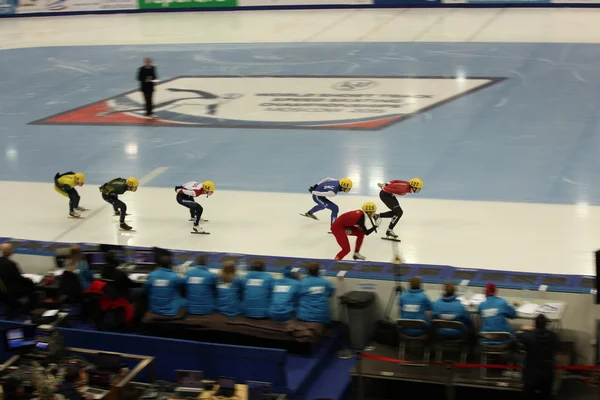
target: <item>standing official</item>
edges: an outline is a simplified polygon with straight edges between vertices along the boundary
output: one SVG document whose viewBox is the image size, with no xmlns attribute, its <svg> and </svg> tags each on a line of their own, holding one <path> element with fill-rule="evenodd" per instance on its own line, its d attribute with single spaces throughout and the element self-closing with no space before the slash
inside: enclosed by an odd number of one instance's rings
<svg viewBox="0 0 600 400">
<path fill-rule="evenodd" d="M 141 90 L 144 96 L 145 102 L 146 112 L 146 116 L 150 118 L 155 118 L 153 111 L 153 107 L 152 98 L 154 90 L 154 83 L 158 78 L 156 73 L 156 69 L 154 65 L 152 65 L 152 58 L 144 58 L 144 66 L 140 67 L 138 74 L 138 80 L 141 86 Z"/>
</svg>

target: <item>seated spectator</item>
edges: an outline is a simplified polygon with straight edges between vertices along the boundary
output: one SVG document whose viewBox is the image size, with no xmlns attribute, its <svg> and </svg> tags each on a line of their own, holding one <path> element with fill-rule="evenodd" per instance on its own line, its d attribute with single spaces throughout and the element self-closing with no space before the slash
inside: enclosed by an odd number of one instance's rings
<svg viewBox="0 0 600 400">
<path fill-rule="evenodd" d="M 265 266 L 263 262 L 257 261 L 252 264 L 249 271 L 244 278 L 243 301 L 243 307 L 245 316 L 249 318 L 266 318 L 268 315 L 268 309 L 270 304 L 272 285 L 274 279 L 271 274 L 265 271 Z"/>
<path fill-rule="evenodd" d="M 434 302 L 432 312 L 433 318 L 443 320 L 460 322 L 464 324 L 467 330 L 469 330 L 471 326 L 471 321 L 470 316 L 463 304 L 458 300 L 455 294 L 455 285 L 451 282 L 444 283 L 444 294 L 442 298 Z M 451 339 L 460 336 L 461 334 L 460 330 L 441 328 L 443 329 L 438 329 L 438 334 L 445 338 Z"/>
<path fill-rule="evenodd" d="M 513 331 L 511 326 L 507 319 L 512 319 L 516 318 L 516 310 L 504 299 L 496 296 L 497 292 L 496 284 L 488 283 L 485 288 L 486 300 L 479 305 L 478 310 L 481 317 L 481 332 L 507 332 L 512 333 Z M 497 342 L 481 339 L 481 343 L 492 344 L 502 344 L 506 342 Z"/>
<path fill-rule="evenodd" d="M 37 306 L 37 300 L 35 292 L 35 284 L 28 278 L 22 276 L 22 272 L 16 263 L 9 258 L 13 253 L 13 246 L 9 243 L 3 243 L 0 247 L 2 254 L 0 258 L 0 281 L 3 286 L 0 290 L 3 299 L 9 308 L 9 317 L 15 316 L 19 307 L 18 301 L 23 298 L 27 298 L 28 302 L 25 308 L 26 313 L 32 310 Z"/>
<path fill-rule="evenodd" d="M 243 281 L 236 277 L 236 272 L 235 263 L 232 261 L 228 261 L 223 264 L 217 287 L 217 295 L 216 304 L 218 313 L 227 316 L 233 317 L 241 314 L 241 308 L 240 304 L 242 296 Z"/>
<path fill-rule="evenodd" d="M 555 357 L 559 347 L 559 340 L 557 335 L 546 328 L 548 321 L 544 314 L 539 314 L 535 320 L 535 328 L 530 326 L 523 326 L 523 332 L 518 336 L 518 340 L 524 345 L 526 351 L 523 370 L 523 376 L 524 393 L 527 400 L 534 399 L 550 399 L 552 394 L 552 389 L 554 378 Z"/>
<path fill-rule="evenodd" d="M 421 287 L 421 278 L 416 276 L 411 278 L 410 283 L 410 289 L 401 295 L 399 299 L 400 318 L 405 319 L 420 320 L 425 321 L 429 326 L 429 322 L 425 311 L 432 311 L 432 303 Z M 421 329 L 405 329 L 404 333 L 409 336 L 420 336 L 425 332 Z"/>
<path fill-rule="evenodd" d="M 273 281 L 273 287 L 269 309 L 269 316 L 272 320 L 280 322 L 288 321 L 294 318 L 296 313 L 299 288 L 299 281 L 292 278 L 292 267 L 287 267 L 284 272 L 284 278 Z"/>
<path fill-rule="evenodd" d="M 76 245 L 71 248 L 70 256 L 67 262 L 67 270 L 75 273 L 78 277 L 82 288 L 84 292 L 89 286 L 94 279 L 94 274 L 90 269 L 88 263 L 86 259 L 82 257 L 82 250 L 80 246 Z"/>
<path fill-rule="evenodd" d="M 155 314 L 165 316 L 176 316 L 187 307 L 187 300 L 181 296 L 181 290 L 185 284 L 185 278 L 181 278 L 172 270 L 171 255 L 164 254 L 159 257 L 157 262 L 158 268 L 149 274 L 144 286 L 148 292 L 150 307 L 150 311 Z"/>
<path fill-rule="evenodd" d="M 105 254 L 105 260 L 106 264 L 102 267 L 101 278 L 114 281 L 118 297 L 123 298 L 128 300 L 132 298 L 130 291 L 137 286 L 129 279 L 129 278 L 126 272 L 118 269 L 118 267 L 121 263 L 116 252 L 110 251 Z"/>
<path fill-rule="evenodd" d="M 188 301 L 188 310 L 190 314 L 197 315 L 203 315 L 212 314 L 215 310 L 215 304 L 216 288 L 218 280 L 217 276 L 211 272 L 206 268 L 207 258 L 205 255 L 199 255 L 196 260 L 196 268 L 188 271 L 186 275 L 186 294 Z"/>
<path fill-rule="evenodd" d="M 82 400 L 90 398 L 81 394 L 78 389 L 78 384 L 81 379 L 81 377 L 84 372 L 82 372 L 83 368 L 76 364 L 67 366 L 64 379 L 59 388 L 57 393 L 65 397 L 65 399 L 72 400 Z"/>
<path fill-rule="evenodd" d="M 331 323 L 330 308 L 330 297 L 335 293 L 335 287 L 326 279 L 320 276 L 320 265 L 316 262 L 311 262 L 306 267 L 308 272 L 308 276 L 299 282 L 298 305 L 298 310 L 297 319 L 302 321 L 311 322 L 317 322 L 327 324 Z"/>
</svg>

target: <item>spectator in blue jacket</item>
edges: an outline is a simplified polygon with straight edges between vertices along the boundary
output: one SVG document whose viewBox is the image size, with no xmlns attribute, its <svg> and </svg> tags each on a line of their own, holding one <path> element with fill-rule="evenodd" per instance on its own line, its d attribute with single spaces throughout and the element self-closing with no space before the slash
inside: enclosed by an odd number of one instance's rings
<svg viewBox="0 0 600 400">
<path fill-rule="evenodd" d="M 212 314 L 215 310 L 215 306 L 216 288 L 218 280 L 217 276 L 208 270 L 206 266 L 208 258 L 204 255 L 199 255 L 196 260 L 196 268 L 188 271 L 186 275 L 186 294 L 188 301 L 188 313 L 194 315 L 203 315 Z"/>
<path fill-rule="evenodd" d="M 271 297 L 272 286 L 274 279 L 270 273 L 266 272 L 264 263 L 260 261 L 256 261 L 251 265 L 250 270 L 246 275 L 244 279 L 243 302 L 244 313 L 246 317 L 253 318 L 267 318 Z"/>
<path fill-rule="evenodd" d="M 497 290 L 496 285 L 492 283 L 488 283 L 485 288 L 486 300 L 478 306 L 478 310 L 481 317 L 481 332 L 508 332 L 512 334 L 513 330 L 507 319 L 512 319 L 516 318 L 516 310 L 504 299 L 496 296 Z M 481 339 L 481 343 L 492 344 L 502 344 L 506 342 L 498 342 Z"/>
<path fill-rule="evenodd" d="M 180 277 L 172 270 L 171 255 L 161 255 L 158 259 L 157 263 L 159 268 L 149 274 L 144 286 L 148 291 L 150 310 L 152 313 L 164 316 L 174 316 L 179 314 L 187 305 L 187 301 L 181 295 L 181 290 L 185 283 L 185 278 Z"/>
<path fill-rule="evenodd" d="M 399 297 L 400 319 L 424 320 L 429 327 L 429 322 L 425 311 L 432 311 L 432 304 L 430 300 L 421 288 L 421 278 L 414 276 L 410 281 L 410 289 Z M 404 333 L 409 336 L 419 336 L 425 332 L 421 329 L 404 329 Z"/>
<path fill-rule="evenodd" d="M 236 272 L 235 263 L 232 261 L 226 261 L 223 265 L 218 284 L 217 285 L 217 293 L 216 304 L 218 312 L 223 315 L 233 317 L 241 314 L 241 308 L 240 303 L 242 298 L 243 282 L 242 280 L 236 277 Z"/>
<path fill-rule="evenodd" d="M 89 265 L 86 259 L 82 255 L 82 250 L 80 246 L 76 245 L 71 247 L 70 258 L 68 262 L 68 269 L 76 274 L 77 274 L 80 283 L 84 292 L 89 287 L 91 283 L 94 279 L 94 273 L 90 269 Z"/>
<path fill-rule="evenodd" d="M 455 294 L 455 285 L 451 282 L 444 283 L 444 294 L 442 298 L 434 302 L 432 313 L 434 319 L 460 322 L 464 324 L 467 331 L 471 328 L 471 321 L 470 316 L 463 304 L 458 300 Z M 438 334 L 443 337 L 450 339 L 455 338 L 461 335 L 461 331 L 454 329 L 450 329 L 442 328 L 438 330 Z"/>
<path fill-rule="evenodd" d="M 274 280 L 271 301 L 269 309 L 269 315 L 272 320 L 280 322 L 284 322 L 293 319 L 296 313 L 299 287 L 299 281 L 295 280 L 290 266 L 284 270 L 283 279 Z"/>
<path fill-rule="evenodd" d="M 297 317 L 298 320 L 309 322 L 317 322 L 327 324 L 331 323 L 330 308 L 330 297 L 335 293 L 335 287 L 326 279 L 319 276 L 320 270 L 320 265 L 316 262 L 312 262 L 305 266 L 309 275 L 299 282 L 299 301 Z"/>
</svg>

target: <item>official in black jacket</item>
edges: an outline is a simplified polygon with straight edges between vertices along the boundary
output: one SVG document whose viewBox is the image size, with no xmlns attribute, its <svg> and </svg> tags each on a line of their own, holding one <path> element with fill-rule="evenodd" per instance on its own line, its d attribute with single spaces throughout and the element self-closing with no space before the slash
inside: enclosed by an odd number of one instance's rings
<svg viewBox="0 0 600 400">
<path fill-rule="evenodd" d="M 518 336 L 519 341 L 525 346 L 526 353 L 523 370 L 523 380 L 525 396 L 527 400 L 531 399 L 548 400 L 552 397 L 552 389 L 554 377 L 555 357 L 558 350 L 559 344 L 558 336 L 553 332 L 546 329 L 547 319 L 542 313 L 535 318 L 535 328 L 528 326 L 522 328 L 524 332 Z"/>
<path fill-rule="evenodd" d="M 16 263 L 9 258 L 12 254 L 13 250 L 12 245 L 8 243 L 4 243 L 0 247 L 2 254 L 0 258 L 0 280 L 4 286 L 1 291 L 5 301 L 11 310 L 11 313 L 16 311 L 18 304 L 17 302 L 20 298 L 27 297 L 29 301 L 27 307 L 28 312 L 36 306 L 35 285 L 31 280 L 21 275 L 21 271 Z"/>
<path fill-rule="evenodd" d="M 152 63 L 152 58 L 144 58 L 144 66 L 140 67 L 138 73 L 138 80 L 141 86 L 140 89 L 144 95 L 146 111 L 146 117 L 154 117 L 153 110 L 153 100 L 152 98 L 154 90 L 154 81 L 158 79 L 156 68 Z"/>
</svg>

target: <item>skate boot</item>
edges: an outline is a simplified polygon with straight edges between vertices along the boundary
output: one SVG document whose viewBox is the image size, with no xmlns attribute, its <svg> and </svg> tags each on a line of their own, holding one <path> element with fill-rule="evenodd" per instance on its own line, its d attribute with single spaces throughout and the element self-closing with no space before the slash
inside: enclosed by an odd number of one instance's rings
<svg viewBox="0 0 600 400">
<path fill-rule="evenodd" d="M 83 212 L 84 211 L 89 211 L 86 208 L 79 206 L 75 208 L 75 210 Z"/>
<path fill-rule="evenodd" d="M 315 220 L 318 220 L 318 218 L 312 214 L 311 214 L 307 212 L 308 213 L 300 214 L 309 218 L 311 218 Z"/>
<path fill-rule="evenodd" d="M 386 236 L 389 238 L 397 239 L 398 238 L 398 234 L 397 236 L 391 229 L 388 229 L 386 232 Z"/>
<path fill-rule="evenodd" d="M 127 231 L 132 230 L 132 227 L 123 222 L 121 223 L 120 224 L 120 229 L 123 230 Z"/>
<path fill-rule="evenodd" d="M 356 252 L 355 254 L 354 252 L 353 259 L 356 260 L 367 260 L 365 259 L 367 258 L 362 255 Z"/>
<path fill-rule="evenodd" d="M 78 218 L 82 217 L 78 213 L 74 211 L 70 211 L 69 214 L 70 217 L 74 218 Z"/>
<path fill-rule="evenodd" d="M 114 214 L 112 215 L 116 216 L 120 216 L 120 212 L 118 211 L 114 211 Z"/>
</svg>

